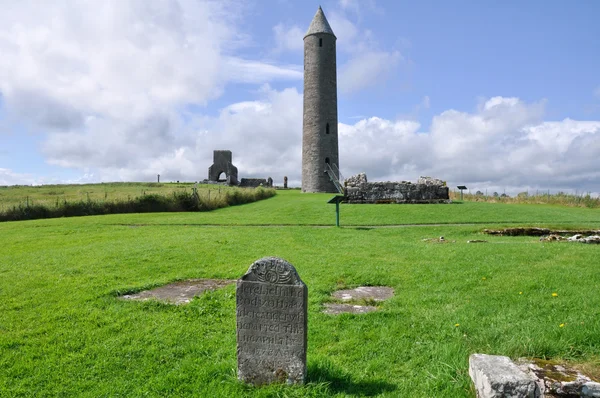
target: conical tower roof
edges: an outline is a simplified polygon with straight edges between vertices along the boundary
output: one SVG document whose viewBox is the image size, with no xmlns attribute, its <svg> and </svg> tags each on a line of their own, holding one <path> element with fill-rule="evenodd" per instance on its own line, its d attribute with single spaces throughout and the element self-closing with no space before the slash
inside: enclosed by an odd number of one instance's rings
<svg viewBox="0 0 600 398">
<path fill-rule="evenodd" d="M 304 37 L 315 34 L 320 33 L 325 33 L 333 35 L 335 38 L 335 35 L 328 22 L 320 5 L 311 23 L 307 32 Z"/>
</svg>

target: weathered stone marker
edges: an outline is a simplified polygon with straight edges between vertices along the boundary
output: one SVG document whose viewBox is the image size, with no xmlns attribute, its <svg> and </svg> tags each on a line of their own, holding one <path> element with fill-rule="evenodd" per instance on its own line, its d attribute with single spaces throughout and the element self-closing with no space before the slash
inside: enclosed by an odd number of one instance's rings
<svg viewBox="0 0 600 398">
<path fill-rule="evenodd" d="M 282 259 L 274 257 L 265 257 L 253 263 L 245 274 L 237 281 L 236 298 L 238 380 L 257 385 L 283 382 L 289 384 L 301 384 L 305 382 L 306 371 L 307 326 L 307 302 L 308 290 L 292 265 Z"/>
</svg>

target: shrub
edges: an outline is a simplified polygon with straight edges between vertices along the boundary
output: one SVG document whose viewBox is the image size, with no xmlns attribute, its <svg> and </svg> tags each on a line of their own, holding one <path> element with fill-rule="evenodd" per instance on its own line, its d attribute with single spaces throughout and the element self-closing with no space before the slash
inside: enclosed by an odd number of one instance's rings
<svg viewBox="0 0 600 398">
<path fill-rule="evenodd" d="M 181 212 L 208 211 L 229 206 L 244 204 L 272 197 L 276 194 L 276 190 L 262 188 L 252 189 L 232 188 L 211 197 L 209 195 L 201 197 L 196 190 L 189 192 L 185 191 L 175 192 L 170 195 L 148 194 L 123 200 L 105 201 L 82 200 L 71 202 L 65 201 L 52 206 L 31 204 L 27 205 L 20 204 L 0 213 L 0 221 L 13 221 L 49 218 L 128 213 L 164 212 Z"/>
</svg>

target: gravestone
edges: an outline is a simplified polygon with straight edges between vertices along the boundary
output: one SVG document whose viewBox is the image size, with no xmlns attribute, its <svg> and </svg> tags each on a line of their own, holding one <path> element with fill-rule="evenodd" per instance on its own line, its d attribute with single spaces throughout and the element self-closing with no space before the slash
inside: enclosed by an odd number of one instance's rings
<svg viewBox="0 0 600 398">
<path fill-rule="evenodd" d="M 236 300 L 238 380 L 257 385 L 279 382 L 290 384 L 304 384 L 306 375 L 307 321 L 307 302 L 308 290 L 292 265 L 282 259 L 274 257 L 265 257 L 253 263 L 245 274 L 237 281 Z"/>
</svg>

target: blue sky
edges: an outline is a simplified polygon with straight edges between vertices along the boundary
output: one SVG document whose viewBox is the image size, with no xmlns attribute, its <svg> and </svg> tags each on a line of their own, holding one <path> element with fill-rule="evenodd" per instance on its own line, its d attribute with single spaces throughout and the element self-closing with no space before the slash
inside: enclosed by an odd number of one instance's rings
<svg viewBox="0 0 600 398">
<path fill-rule="evenodd" d="M 595 1 L 562 2 L 558 1 L 429 1 L 411 2 L 371 0 L 294 1 L 290 0 L 220 1 L 172 0 L 159 1 L 45 2 L 24 0 L 4 3 L 0 21 L 0 166 L 0 185 L 111 181 L 153 181 L 159 173 L 163 180 L 197 181 L 206 178 L 214 149 L 231 149 L 241 177 L 272 177 L 278 184 L 287 176 L 292 184 L 300 184 L 302 113 L 302 37 L 320 4 L 338 38 L 338 97 L 341 172 L 348 175 L 366 171 L 369 180 L 414 180 L 423 174 L 482 190 L 515 192 L 536 190 L 600 192 L 600 86 L 599 3 Z"/>
</svg>

